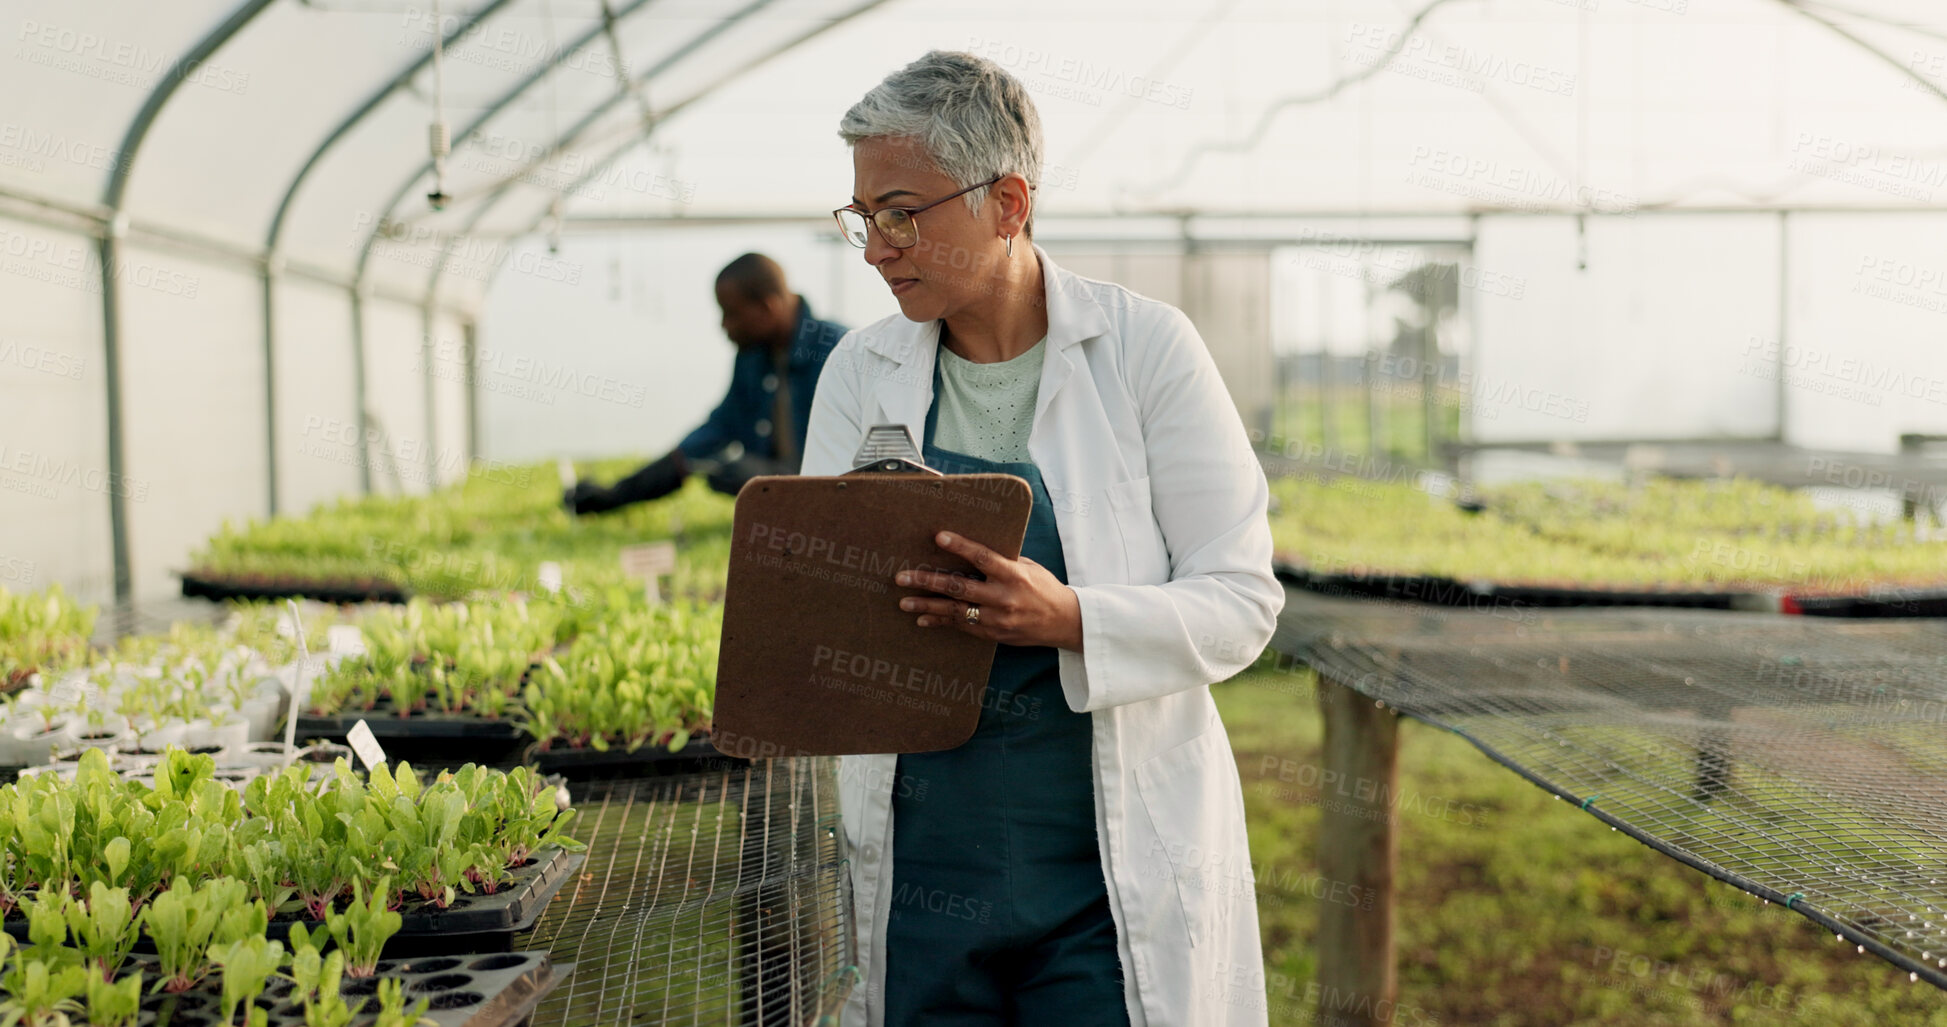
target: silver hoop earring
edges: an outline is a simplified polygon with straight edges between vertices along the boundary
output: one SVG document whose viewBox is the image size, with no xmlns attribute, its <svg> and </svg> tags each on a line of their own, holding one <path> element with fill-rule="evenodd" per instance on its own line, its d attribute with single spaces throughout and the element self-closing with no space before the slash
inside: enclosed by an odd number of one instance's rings
<svg viewBox="0 0 1947 1027">
<path fill-rule="evenodd" d="M 1011 258 L 1013 237 L 1014 236 L 1010 235 L 1006 237 L 1006 250 L 1007 256 Z"/>
</svg>

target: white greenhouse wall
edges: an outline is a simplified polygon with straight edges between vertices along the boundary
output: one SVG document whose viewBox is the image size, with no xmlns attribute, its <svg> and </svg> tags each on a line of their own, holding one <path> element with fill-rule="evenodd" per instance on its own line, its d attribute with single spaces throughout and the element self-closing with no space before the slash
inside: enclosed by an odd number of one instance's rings
<svg viewBox="0 0 1947 1027">
<path fill-rule="evenodd" d="M 1474 262 L 1497 288 L 1472 290 L 1462 300 L 1478 306 L 1479 344 L 1469 381 L 1472 436 L 1478 441 L 1530 441 L 1768 435 L 1776 428 L 1773 384 L 1743 370 L 1744 350 L 1750 337 L 1775 335 L 1779 319 L 1776 215 L 1640 215 L 1587 218 L 1587 269 L 1579 269 L 1576 220 L 1564 217 L 1482 218 Z"/>
<path fill-rule="evenodd" d="M 357 434 L 350 295 L 345 289 L 285 276 L 278 281 L 275 303 L 280 512 L 298 515 L 318 504 L 358 490 L 360 476 L 344 442 Z"/>
<path fill-rule="evenodd" d="M 1791 318 L 1782 348 L 1774 335 L 1761 340 L 1752 356 L 1774 374 L 1783 363 L 1788 441 L 1805 446 L 1887 452 L 1895 448 L 1900 433 L 1947 434 L 1947 215 L 1903 214 L 1868 217 L 1793 214 L 1790 226 Z"/>
<path fill-rule="evenodd" d="M 429 490 L 423 463 L 426 447 L 432 444 L 426 433 L 426 389 L 423 373 L 423 316 L 418 308 L 369 298 L 364 304 L 367 406 L 371 420 L 367 446 L 340 448 L 342 457 L 353 462 L 370 460 L 373 492 L 421 493 Z"/>
<path fill-rule="evenodd" d="M 467 366 L 465 358 L 465 325 L 447 314 L 435 317 L 430 352 L 433 372 L 432 387 L 434 401 L 433 434 L 434 448 L 431 455 L 431 472 L 438 483 L 445 484 L 463 480 L 469 468 Z"/>
<path fill-rule="evenodd" d="M 109 525 L 105 395 L 97 253 L 92 239 L 0 218 L 0 342 L 0 585 L 14 591 L 34 590 L 59 582 L 86 602 L 112 598 L 113 583 Z"/>
<path fill-rule="evenodd" d="M 663 453 L 714 409 L 728 383 L 734 349 L 722 333 L 713 291 L 715 276 L 726 263 L 746 251 L 764 252 L 783 265 L 791 289 L 806 297 L 816 315 L 855 328 L 897 311 L 878 274 L 863 263 L 859 252 L 804 229 L 668 229 L 628 236 L 570 236 L 555 256 L 538 239 L 522 241 L 489 291 L 480 321 L 478 379 L 481 456 L 504 462 Z"/>
<path fill-rule="evenodd" d="M 200 263 L 179 254 L 126 246 L 122 284 L 122 355 L 125 463 L 130 481 L 147 494 L 130 497 L 128 508 L 133 593 L 137 599 L 161 598 L 180 591 L 172 572 L 184 569 L 188 553 L 202 544 L 225 520 L 263 514 L 267 507 L 260 277 L 240 269 Z"/>
</svg>

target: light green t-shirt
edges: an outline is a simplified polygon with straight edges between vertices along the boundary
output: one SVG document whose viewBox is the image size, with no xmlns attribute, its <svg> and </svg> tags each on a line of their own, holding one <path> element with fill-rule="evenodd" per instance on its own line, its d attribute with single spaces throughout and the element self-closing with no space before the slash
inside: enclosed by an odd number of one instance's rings
<svg viewBox="0 0 1947 1027">
<path fill-rule="evenodd" d="M 1045 352 L 1045 337 L 1020 355 L 1002 362 L 978 363 L 961 358 L 942 345 L 938 350 L 941 372 L 934 446 L 981 459 L 1000 462 L 1029 461 L 1028 446 Z"/>
</svg>

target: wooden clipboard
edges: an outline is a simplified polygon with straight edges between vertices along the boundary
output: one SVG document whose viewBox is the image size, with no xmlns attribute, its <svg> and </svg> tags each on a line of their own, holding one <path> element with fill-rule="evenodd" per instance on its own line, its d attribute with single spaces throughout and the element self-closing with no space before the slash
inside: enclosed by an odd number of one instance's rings
<svg viewBox="0 0 1947 1027">
<path fill-rule="evenodd" d="M 1033 504 L 1028 482 L 1006 474 L 941 475 L 909 461 L 878 461 L 878 468 L 910 463 L 899 471 L 867 470 L 831 477 L 764 476 L 751 479 L 737 495 L 710 743 L 726 754 L 748 758 L 932 751 L 957 747 L 973 735 L 997 645 L 951 628 L 922 628 L 897 604 L 903 596 L 936 594 L 894 584 L 894 575 L 905 568 L 971 572 L 970 564 L 938 548 L 934 536 L 944 529 L 974 540 L 1010 557 L 1018 557 Z"/>
</svg>

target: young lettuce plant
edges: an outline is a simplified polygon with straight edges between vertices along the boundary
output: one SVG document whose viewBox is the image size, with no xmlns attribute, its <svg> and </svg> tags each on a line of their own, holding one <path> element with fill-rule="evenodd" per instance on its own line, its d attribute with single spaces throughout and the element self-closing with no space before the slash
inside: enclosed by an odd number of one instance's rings
<svg viewBox="0 0 1947 1027">
<path fill-rule="evenodd" d="M 27 907 L 27 930 L 30 946 L 23 953 L 24 958 L 46 962 L 51 968 L 81 963 L 80 955 L 67 947 L 67 922 L 66 909 L 71 900 L 66 893 L 51 890 L 38 893 Z"/>
<path fill-rule="evenodd" d="M 28 1027 L 71 1027 L 70 1015 L 84 1011 L 77 997 L 85 993 L 89 977 L 88 970 L 78 965 L 61 966 L 38 959 L 25 959 L 4 977 L 6 998 L 0 1001 L 0 1024 Z"/>
<path fill-rule="evenodd" d="M 210 946 L 209 960 L 221 968 L 221 1022 L 229 1025 L 239 1004 L 246 1009 L 246 1024 L 260 1022 L 266 1018 L 263 1010 L 254 1007 L 253 1002 L 263 991 L 267 981 L 284 962 L 283 944 L 257 934 Z"/>
<path fill-rule="evenodd" d="M 370 787 L 386 817 L 389 829 L 387 846 L 393 849 L 403 887 L 443 909 L 454 899 L 453 886 L 460 882 L 470 862 L 470 854 L 456 843 L 467 812 L 464 798 L 447 782 L 423 790 L 410 766 L 402 763 L 396 776 L 388 774 L 383 766 L 372 770 Z"/>
<path fill-rule="evenodd" d="M 207 882 L 200 890 L 178 877 L 167 891 L 158 894 L 142 912 L 141 921 L 156 949 L 161 977 L 156 989 L 177 994 L 192 987 L 208 972 L 207 951 L 220 926 L 226 936 L 214 939 L 225 944 L 243 935 L 254 925 L 261 936 L 266 916 L 260 903 L 251 908 L 242 908 L 246 889 L 242 882 L 222 877 Z"/>
<path fill-rule="evenodd" d="M 283 843 L 274 839 L 265 839 L 238 845 L 232 851 L 227 872 L 230 876 L 243 880 L 249 887 L 254 897 L 262 901 L 268 909 L 275 911 L 296 894 L 296 887 L 288 883 L 289 879 Z"/>
<path fill-rule="evenodd" d="M 5 798 L 13 804 L 11 813 L 19 847 L 15 868 L 24 889 L 65 889 L 72 876 L 70 841 L 74 836 L 75 818 L 74 795 L 51 775 L 39 775 L 9 788 Z"/>
<path fill-rule="evenodd" d="M 501 826 L 494 845 L 509 869 L 521 866 L 537 851 L 550 846 L 556 846 L 571 851 L 581 851 L 587 846 L 564 833 L 575 812 L 571 809 L 560 809 L 556 802 L 554 790 L 528 767 L 515 767 L 500 778 L 496 808 Z"/>
<path fill-rule="evenodd" d="M 335 949 L 327 956 L 320 958 L 315 948 L 308 948 L 300 951 L 293 961 L 293 976 L 303 997 L 301 1002 L 306 1027 L 346 1027 L 365 1006 L 367 1000 L 361 999 L 357 1006 L 348 1006 L 343 999 L 340 988 L 345 962 L 344 951 Z"/>
<path fill-rule="evenodd" d="M 98 881 L 91 885 L 88 900 L 68 900 L 64 909 L 66 925 L 87 965 L 105 982 L 111 981 L 135 944 L 139 927 L 132 910 L 128 890 L 121 888 L 111 888 Z"/>
<path fill-rule="evenodd" d="M 386 942 L 401 928 L 403 917 L 386 906 L 386 896 L 390 891 L 390 878 L 383 878 L 368 899 L 360 886 L 355 886 L 354 900 L 344 913 L 332 912 L 326 920 L 326 928 L 347 960 L 346 973 L 353 978 L 372 977 Z"/>
<path fill-rule="evenodd" d="M 117 982 L 91 975 L 87 978 L 86 995 L 86 1016 L 89 1027 L 134 1027 L 140 1015 L 141 992 L 144 979 L 142 972 L 138 968 Z"/>
<path fill-rule="evenodd" d="M 395 978 L 386 978 L 379 982 L 377 993 L 378 1009 L 373 1027 L 420 1027 L 438 1022 L 425 1015 L 430 1006 L 430 1000 L 422 998 L 409 1009 L 406 1005 L 403 982 Z"/>
</svg>

